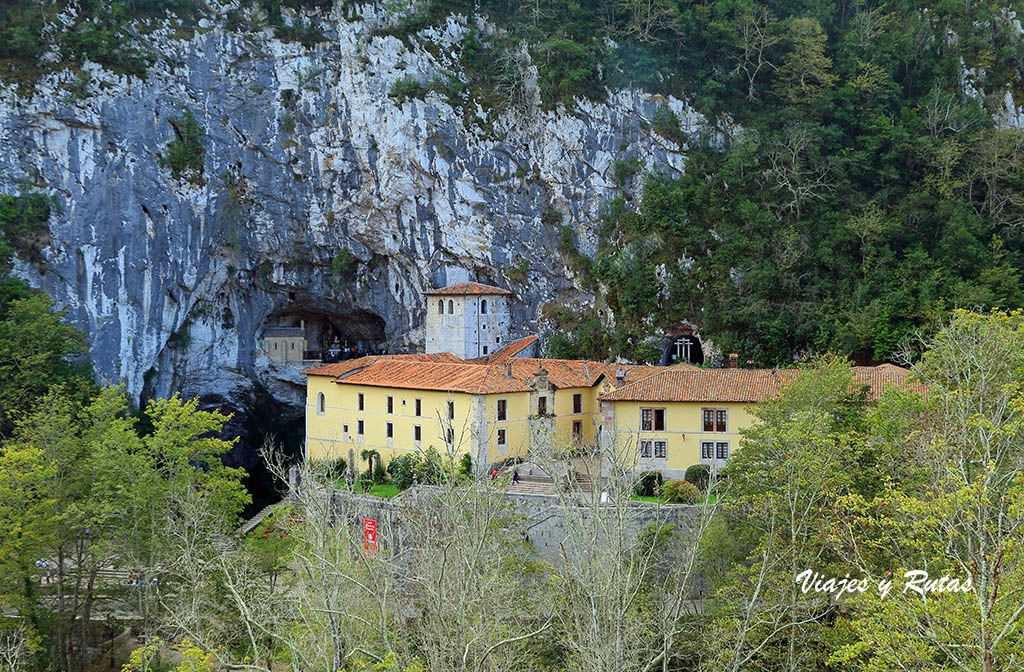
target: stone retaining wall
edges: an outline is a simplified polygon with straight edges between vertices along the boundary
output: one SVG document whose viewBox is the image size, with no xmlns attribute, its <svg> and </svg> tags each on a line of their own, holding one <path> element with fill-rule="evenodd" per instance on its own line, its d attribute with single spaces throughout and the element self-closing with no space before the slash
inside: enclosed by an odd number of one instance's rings
<svg viewBox="0 0 1024 672">
<path fill-rule="evenodd" d="M 522 535 L 536 550 L 539 559 L 553 563 L 559 561 L 563 544 L 568 545 L 569 518 L 574 515 L 588 515 L 590 507 L 564 506 L 557 497 L 519 494 L 506 494 L 519 518 L 509 533 Z M 339 490 L 331 492 L 335 509 L 360 524 L 359 518 L 365 517 L 377 519 L 381 544 L 401 544 L 405 533 L 401 520 L 416 509 L 421 498 L 428 496 L 431 488 L 420 486 L 408 490 L 391 500 Z M 699 506 L 677 505 L 656 505 L 631 501 L 626 520 L 626 527 L 636 536 L 647 524 L 674 524 L 678 532 L 685 536 L 694 525 L 701 510 Z M 615 510 L 610 506 L 602 510 L 610 514 Z"/>
</svg>

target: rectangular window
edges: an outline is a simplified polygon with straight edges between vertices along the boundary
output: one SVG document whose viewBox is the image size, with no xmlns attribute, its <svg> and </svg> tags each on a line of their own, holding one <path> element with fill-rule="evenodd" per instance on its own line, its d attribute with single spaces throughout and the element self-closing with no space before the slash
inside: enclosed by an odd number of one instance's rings
<svg viewBox="0 0 1024 672">
<path fill-rule="evenodd" d="M 393 397 L 388 395 L 387 400 L 387 413 L 389 414 L 393 414 L 393 410 L 394 406 L 393 401 Z"/>
<path fill-rule="evenodd" d="M 455 403 L 452 401 L 448 401 L 448 419 L 455 419 Z"/>
<path fill-rule="evenodd" d="M 386 425 L 386 438 L 393 438 L 394 432 L 394 428 L 393 423 L 389 422 Z"/>
<path fill-rule="evenodd" d="M 358 410 L 362 411 L 365 410 L 364 407 L 364 394 L 359 392 L 358 397 Z"/>
<path fill-rule="evenodd" d="M 344 424 L 343 427 L 343 434 L 348 434 L 349 430 L 349 426 L 346 424 Z"/>
<path fill-rule="evenodd" d="M 717 442 L 716 447 L 716 458 L 722 460 L 728 459 L 729 455 L 729 442 Z"/>
<path fill-rule="evenodd" d="M 654 458 L 667 458 L 667 442 L 663 441 L 654 441 Z"/>
<path fill-rule="evenodd" d="M 659 409 L 654 409 L 654 431 L 665 431 L 665 409 L 661 408 Z"/>
<path fill-rule="evenodd" d="M 364 433 L 364 421 L 362 420 L 358 420 L 357 423 L 357 434 L 359 435 L 363 435 Z"/>
<path fill-rule="evenodd" d="M 652 454 L 652 441 L 641 441 L 639 449 L 639 456 L 642 458 L 650 458 Z"/>
<path fill-rule="evenodd" d="M 454 443 L 454 429 L 450 427 L 446 429 L 446 443 L 450 445 Z"/>
<path fill-rule="evenodd" d="M 701 458 L 703 460 L 708 460 L 713 459 L 714 446 L 713 442 L 701 442 L 700 446 Z"/>
<path fill-rule="evenodd" d="M 413 438 L 415 442 L 421 442 L 421 425 L 414 425 L 413 430 Z"/>
<path fill-rule="evenodd" d="M 417 398 L 416 400 L 415 398 L 415 416 L 420 417 L 421 415 L 422 408 L 421 399 Z"/>
<path fill-rule="evenodd" d="M 488 353 L 488 346 L 484 345 L 486 346 L 483 346 L 483 355 L 487 355 Z"/>
<path fill-rule="evenodd" d="M 574 441 L 580 441 L 582 434 L 582 421 L 574 421 L 572 428 L 572 436 Z"/>
<path fill-rule="evenodd" d="M 716 431 L 721 432 L 727 432 L 727 410 L 721 409 L 716 411 Z"/>
<path fill-rule="evenodd" d="M 573 393 L 573 413 L 578 414 L 582 412 L 582 393 Z"/>
<path fill-rule="evenodd" d="M 702 409 L 703 431 L 708 432 L 714 431 L 714 411 L 711 409 Z"/>
<path fill-rule="evenodd" d="M 506 435 L 506 429 L 500 427 L 497 431 L 497 445 L 505 445 L 507 436 Z"/>
<path fill-rule="evenodd" d="M 503 399 L 499 399 L 497 402 L 497 408 L 496 413 L 497 417 L 497 421 L 503 421 L 507 420 L 507 401 Z"/>
<path fill-rule="evenodd" d="M 653 409 L 647 408 L 641 408 L 641 431 L 651 431 L 653 428 Z"/>
<path fill-rule="evenodd" d="M 546 396 L 540 396 L 537 400 L 537 412 L 539 416 L 543 416 L 547 415 L 547 400 Z"/>
</svg>

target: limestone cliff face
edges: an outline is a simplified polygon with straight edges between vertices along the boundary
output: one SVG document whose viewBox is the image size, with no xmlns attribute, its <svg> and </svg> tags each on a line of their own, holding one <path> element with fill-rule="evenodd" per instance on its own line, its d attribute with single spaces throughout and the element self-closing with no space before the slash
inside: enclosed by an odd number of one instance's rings
<svg viewBox="0 0 1024 672">
<path fill-rule="evenodd" d="M 368 5 L 359 19 L 317 16 L 327 39 L 312 48 L 276 40 L 268 32 L 240 33 L 204 19 L 192 37 L 184 40 L 169 27 L 138 36 L 160 56 L 145 80 L 125 78 L 92 65 L 87 97 L 70 97 L 68 88 L 80 75 L 64 71 L 45 80 L 30 98 L 19 98 L 10 86 L 0 93 L 0 188 L 11 194 L 25 181 L 44 186 L 58 201 L 43 264 L 18 263 L 18 272 L 69 308 L 71 319 L 88 334 L 95 366 L 105 382 L 125 382 L 133 395 L 199 394 L 212 403 L 235 405 L 262 379 L 282 401 L 301 402 L 300 376 L 273 368 L 258 348 L 261 330 L 279 314 L 322 316 L 355 338 L 388 339 L 395 349 L 422 347 L 422 291 L 469 278 L 506 286 L 517 292 L 513 313 L 518 331 L 536 330 L 544 302 L 594 299 L 580 293 L 555 250 L 562 224 L 574 226 L 586 251 L 608 199 L 615 193 L 614 160 L 635 156 L 648 171 L 681 172 L 686 161 L 679 147 L 651 130 L 650 122 L 660 104 L 671 108 L 691 133 L 701 121 L 683 102 L 631 91 L 612 91 L 605 105 L 580 101 L 571 110 L 543 111 L 535 106 L 499 114 L 477 111 L 487 124 L 466 124 L 462 112 L 435 93 L 400 103 L 388 95 L 394 82 L 410 75 L 427 81 L 435 72 L 459 73 L 454 50 L 467 19 L 452 16 L 442 28 L 423 32 L 408 46 L 398 39 L 372 34 L 383 19 Z M 157 159 L 175 133 L 170 123 L 187 106 L 206 129 L 204 185 L 175 180 Z M 330 264 L 342 247 L 361 261 L 356 272 L 340 280 Z M 564 215 L 560 224 L 542 216 L 553 207 Z M 516 271 L 524 258 L 530 269 L 526 281 Z"/>
</svg>

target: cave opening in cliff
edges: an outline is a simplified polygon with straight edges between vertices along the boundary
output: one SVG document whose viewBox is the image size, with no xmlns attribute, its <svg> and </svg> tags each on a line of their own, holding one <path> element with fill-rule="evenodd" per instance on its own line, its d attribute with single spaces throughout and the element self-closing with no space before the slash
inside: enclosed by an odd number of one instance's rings
<svg viewBox="0 0 1024 672">
<path fill-rule="evenodd" d="M 269 314 L 265 324 L 262 338 L 264 351 L 273 362 L 316 361 L 331 362 L 371 354 L 381 353 L 386 342 L 385 321 L 373 312 L 357 309 L 346 311 L 334 311 L 294 304 Z"/>
<path fill-rule="evenodd" d="M 703 364 L 705 359 L 701 339 L 696 335 L 694 326 L 688 322 L 680 321 L 665 328 L 660 365 L 668 365 L 678 363 L 686 363 L 698 365 Z"/>
</svg>

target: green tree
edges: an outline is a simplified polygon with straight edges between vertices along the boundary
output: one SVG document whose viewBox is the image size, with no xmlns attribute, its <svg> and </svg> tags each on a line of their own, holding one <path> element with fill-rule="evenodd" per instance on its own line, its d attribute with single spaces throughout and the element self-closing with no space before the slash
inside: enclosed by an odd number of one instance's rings
<svg viewBox="0 0 1024 672">
<path fill-rule="evenodd" d="M 839 548 L 847 549 L 846 561 L 877 580 L 891 577 L 896 583 L 884 600 L 875 590 L 859 597 L 848 624 L 853 639 L 832 653 L 831 662 L 855 670 L 886 670 L 909 666 L 927 672 L 943 670 L 989 671 L 1011 668 L 1024 646 L 1024 486 L 1021 438 L 1024 415 L 1024 312 L 982 314 L 957 311 L 933 339 L 915 371 L 928 391 L 924 404 L 899 441 L 903 461 L 916 466 L 916 478 L 905 482 L 891 481 L 872 498 L 853 492 L 838 504 L 849 514 L 845 528 L 839 528 Z M 922 595 L 907 590 L 904 571 L 926 571 L 930 579 L 954 578 L 967 589 Z"/>
<path fill-rule="evenodd" d="M 817 19 L 810 17 L 794 18 L 790 23 L 786 34 L 792 49 L 783 56 L 776 75 L 775 88 L 779 96 L 791 104 L 811 104 L 836 82 L 836 77 L 832 72 L 832 61 L 826 50 L 827 37 Z"/>
<path fill-rule="evenodd" d="M 0 321 L 0 438 L 10 435 L 16 419 L 26 413 L 50 388 L 63 385 L 78 401 L 83 401 L 95 392 L 90 363 L 84 357 L 86 346 L 84 335 L 74 327 L 63 322 L 66 312 L 53 312 L 53 301 L 47 295 L 37 294 L 12 301 Z"/>
</svg>

